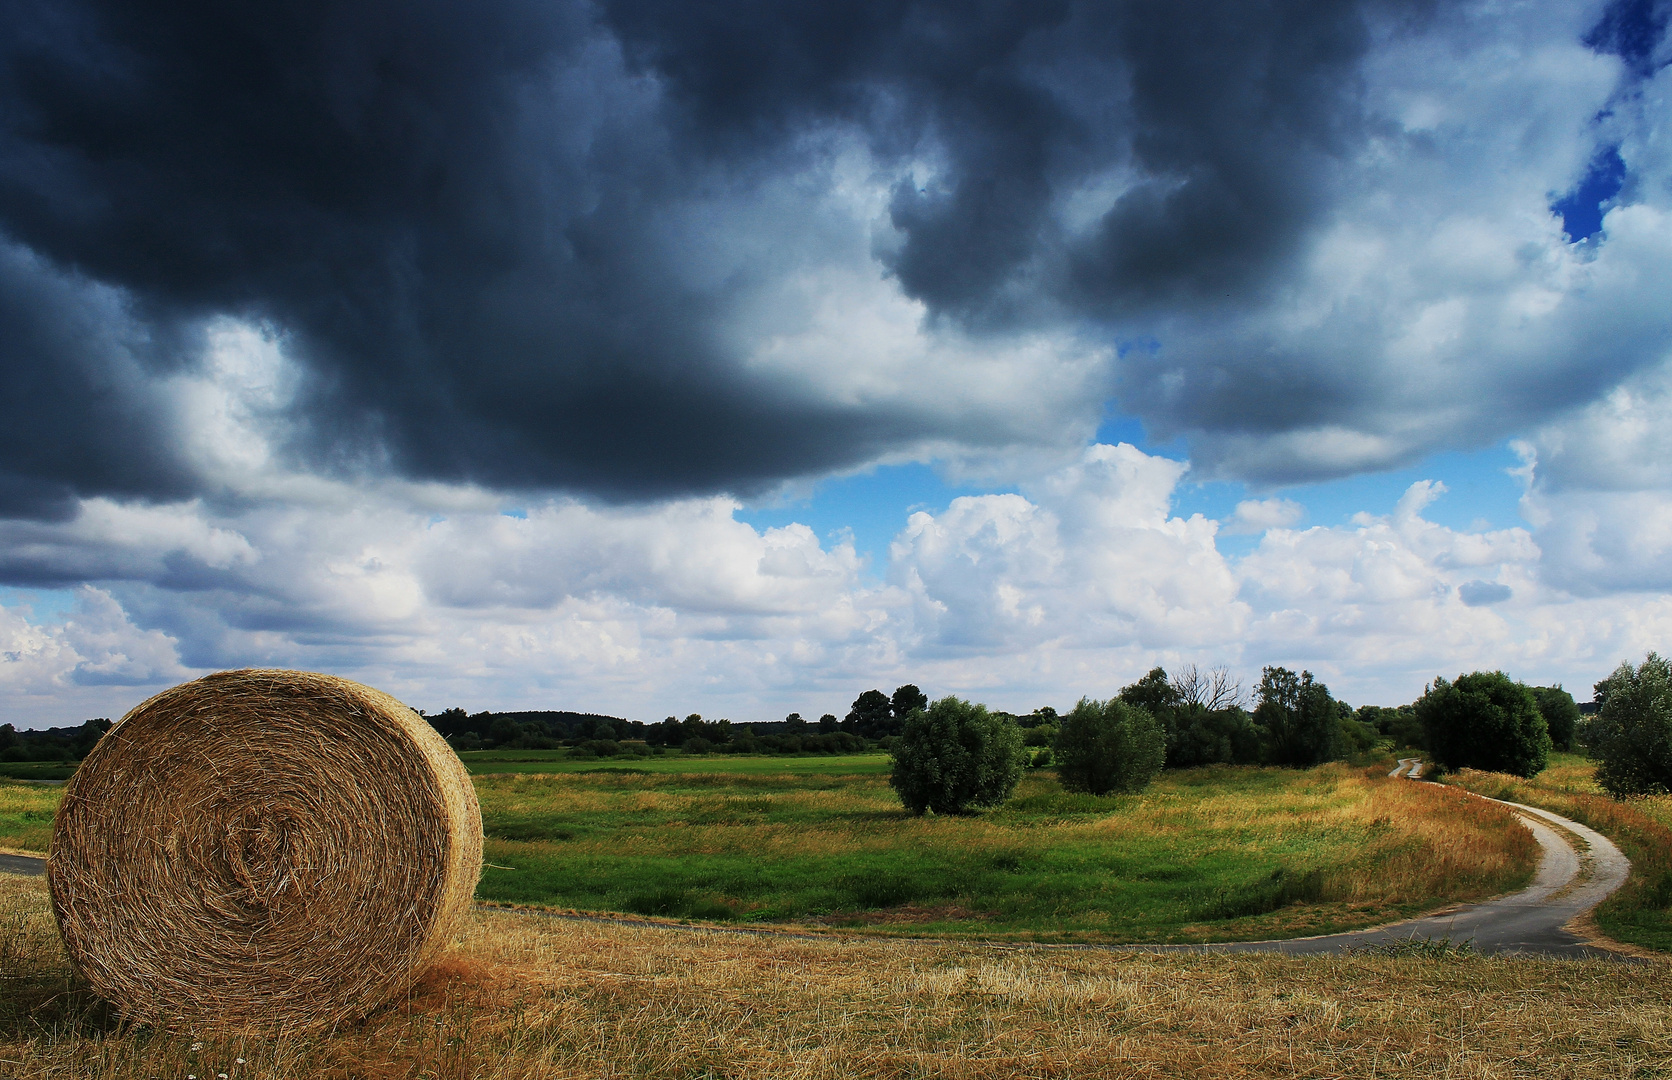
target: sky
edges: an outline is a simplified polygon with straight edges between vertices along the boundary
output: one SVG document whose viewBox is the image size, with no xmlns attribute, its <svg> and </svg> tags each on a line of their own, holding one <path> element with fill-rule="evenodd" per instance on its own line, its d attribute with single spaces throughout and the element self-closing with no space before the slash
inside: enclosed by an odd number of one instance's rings
<svg viewBox="0 0 1672 1080">
<path fill-rule="evenodd" d="M 1155 665 L 1225 666 L 1251 686 L 1265 664 L 1310 670 L 1352 705 L 1411 702 L 1432 678 L 1485 668 L 1576 692 L 1672 639 L 1672 3 L 1667 0 L 1006 3 L 579 0 L 227 3 L 0 0 L 0 721 L 35 728 L 121 714 L 157 690 L 213 670 L 260 665 L 327 671 L 375 685 L 422 709 L 575 709 L 645 720 L 694 712 L 746 722 L 845 711 L 860 691 L 909 683 L 1016 711 L 1108 696 Z"/>
</svg>

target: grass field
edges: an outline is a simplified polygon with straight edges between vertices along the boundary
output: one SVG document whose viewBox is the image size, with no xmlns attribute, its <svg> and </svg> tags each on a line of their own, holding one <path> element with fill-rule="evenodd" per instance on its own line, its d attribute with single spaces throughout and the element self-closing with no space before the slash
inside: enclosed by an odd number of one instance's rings
<svg viewBox="0 0 1672 1080">
<path fill-rule="evenodd" d="M 1611 938 L 1659 951 L 1672 952 L 1672 796 L 1656 796 L 1617 801 L 1606 795 L 1594 781 L 1594 765 L 1581 755 L 1557 753 L 1545 771 L 1528 781 L 1509 776 L 1465 770 L 1449 778 L 1451 782 L 1488 796 L 1544 807 L 1590 826 L 1613 840 L 1633 863 L 1628 883 L 1594 910 L 1594 921 Z"/>
<path fill-rule="evenodd" d="M 400 1003 L 328 1035 L 302 1039 L 257 1031 L 165 1032 L 121 1025 L 77 983 L 63 962 L 40 880 L 0 876 L 0 1077 L 122 1079 L 226 1075 L 237 1080 L 543 1080 L 547 1078 L 716 1077 L 750 1080 L 1204 1077 L 1441 1077 L 1475 1080 L 1668 1077 L 1672 1071 L 1672 982 L 1664 965 L 1442 957 L 1147 956 L 1098 950 L 983 947 L 955 942 L 773 938 L 562 921 L 510 914 L 479 914 L 448 956 Z"/>
<path fill-rule="evenodd" d="M 1031 773 L 1003 809 L 971 817 L 914 817 L 902 809 L 875 755 L 855 758 L 650 758 L 646 769 L 598 768 L 551 774 L 477 775 L 488 843 L 479 898 L 496 902 L 714 921 L 838 928 L 885 935 L 973 936 L 1044 941 L 1177 941 L 1240 940 L 1330 932 L 1384 922 L 1444 903 L 1508 891 L 1525 882 L 1534 861 L 1533 840 L 1504 811 L 1445 787 L 1387 781 L 1382 765 L 1365 770 L 1338 764 L 1311 770 L 1217 768 L 1166 773 L 1141 795 L 1100 798 L 1065 792 L 1050 773 Z M 59 789 L 8 783 L 0 787 L 0 848 L 44 850 Z"/>
<path fill-rule="evenodd" d="M 1387 782 L 1384 766 L 1362 771 L 1334 764 L 1311 771 L 1219 768 L 1166 773 L 1142 795 L 1098 798 L 1064 792 L 1050 774 L 1030 774 L 1005 807 L 976 817 L 915 817 L 903 811 L 883 775 L 592 771 L 558 776 L 478 776 L 490 862 L 478 893 L 486 900 L 695 919 L 837 926 L 874 933 L 1009 936 L 1035 940 L 1154 941 L 1235 940 L 1325 932 L 1383 922 L 1442 902 L 1508 891 L 1524 882 L 1533 864 L 1534 843 L 1503 811 L 1440 786 Z"/>
<path fill-rule="evenodd" d="M 13 782 L 0 779 L 0 851 L 45 852 L 50 840 L 54 815 L 62 794 L 62 787 Z"/>
</svg>

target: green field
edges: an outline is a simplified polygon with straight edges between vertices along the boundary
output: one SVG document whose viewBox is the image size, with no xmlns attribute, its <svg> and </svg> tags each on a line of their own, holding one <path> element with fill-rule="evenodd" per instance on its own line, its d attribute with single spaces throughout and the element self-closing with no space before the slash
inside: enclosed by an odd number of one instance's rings
<svg viewBox="0 0 1672 1080">
<path fill-rule="evenodd" d="M 1437 786 L 1387 782 L 1380 766 L 1365 772 L 1337 764 L 1310 771 L 1218 768 L 1166 773 L 1143 795 L 1099 798 L 1065 792 L 1049 773 L 1030 774 L 1007 806 L 980 816 L 915 818 L 901 808 L 874 758 L 863 758 L 866 773 L 794 772 L 779 766 L 822 759 L 685 759 L 700 769 L 570 771 L 565 775 L 479 775 L 489 862 L 478 895 L 487 900 L 709 920 L 825 925 L 892 933 L 1010 936 L 1046 940 L 1204 940 L 1318 933 L 1391 919 L 1440 902 L 1504 891 L 1524 881 L 1531 867 L 1531 843 L 1500 811 Z"/>
<path fill-rule="evenodd" d="M 1531 839 L 1501 809 L 1444 786 L 1386 780 L 1384 763 L 1361 769 L 1338 763 L 1309 771 L 1221 767 L 1165 773 L 1143 794 L 1101 798 L 1065 792 L 1048 770 L 1028 774 L 1005 807 L 981 815 L 913 817 L 888 787 L 886 756 L 817 757 L 655 756 L 604 762 L 526 751 L 465 754 L 482 804 L 488 863 L 477 894 L 486 901 L 714 921 L 844 928 L 875 933 L 998 937 L 1058 941 L 1226 940 L 1322 933 L 1390 920 L 1441 904 L 1506 891 L 1525 881 L 1533 862 Z M 44 851 L 61 787 L 0 781 L 0 847 Z"/>
</svg>

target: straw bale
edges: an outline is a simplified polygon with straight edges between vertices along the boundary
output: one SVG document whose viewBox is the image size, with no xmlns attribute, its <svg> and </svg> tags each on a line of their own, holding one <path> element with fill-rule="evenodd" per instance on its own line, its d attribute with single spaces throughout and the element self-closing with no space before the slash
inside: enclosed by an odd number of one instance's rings
<svg viewBox="0 0 1672 1080">
<path fill-rule="evenodd" d="M 47 868 L 53 907 L 69 957 L 90 984 L 134 1019 L 171 1027 L 250 1022 L 300 1029 L 323 1027 L 364 1014 L 405 991 L 455 935 L 468 911 L 481 867 L 482 829 L 476 796 L 460 760 L 422 718 L 387 694 L 333 676 L 280 670 L 241 670 L 211 675 L 163 692 L 133 709 L 103 737 L 68 784 L 55 827 Z"/>
</svg>

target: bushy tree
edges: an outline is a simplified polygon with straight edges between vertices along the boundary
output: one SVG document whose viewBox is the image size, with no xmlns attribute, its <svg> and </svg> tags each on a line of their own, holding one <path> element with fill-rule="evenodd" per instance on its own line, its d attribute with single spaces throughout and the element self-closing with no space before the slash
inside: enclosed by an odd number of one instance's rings
<svg viewBox="0 0 1672 1080">
<path fill-rule="evenodd" d="M 1529 777 L 1544 770 L 1551 745 L 1547 727 L 1530 690 L 1498 671 L 1476 672 L 1459 676 L 1453 683 L 1437 676 L 1414 706 L 1423 726 L 1428 750 L 1438 762 L 1450 769 L 1466 767 Z"/>
<path fill-rule="evenodd" d="M 1672 793 L 1672 663 L 1652 651 L 1638 668 L 1624 662 L 1610 676 L 1595 685 L 1595 697 L 1600 709 L 1588 726 L 1587 741 L 1590 757 L 1597 762 L 1596 779 L 1613 797 Z"/>
<path fill-rule="evenodd" d="M 1299 767 L 1309 767 L 1342 757 L 1344 748 L 1340 723 L 1344 710 L 1332 697 L 1324 684 L 1316 682 L 1308 670 L 1297 674 L 1285 668 L 1268 666 L 1263 669 L 1261 682 L 1256 692 L 1259 701 L 1252 719 L 1261 728 L 1264 755 L 1270 763 Z"/>
<path fill-rule="evenodd" d="M 1159 719 L 1166 711 L 1182 703 L 1181 696 L 1164 669 L 1158 666 L 1152 669 L 1144 676 L 1135 682 L 1121 689 L 1118 696 L 1125 703 L 1143 708 Z"/>
<path fill-rule="evenodd" d="M 906 684 L 896 688 L 890 699 L 891 712 L 896 721 L 903 721 L 910 713 L 926 709 L 930 703 L 928 698 L 915 684 Z"/>
<path fill-rule="evenodd" d="M 1102 796 L 1111 792 L 1135 792 L 1146 786 L 1166 761 L 1166 741 L 1161 726 L 1148 711 L 1115 698 L 1103 703 L 1083 697 L 1070 713 L 1061 719 L 1052 752 L 1063 787 Z"/>
<path fill-rule="evenodd" d="M 930 809 L 940 814 L 954 814 L 1001 805 L 1018 784 L 1027 761 L 1020 730 L 1013 721 L 991 714 L 984 706 L 949 696 L 933 702 L 927 710 L 910 713 L 890 753 L 894 763 L 890 783 L 908 809 L 919 815 Z"/>
<path fill-rule="evenodd" d="M 1573 697 L 1558 684 L 1552 687 L 1533 687 L 1529 688 L 1544 719 L 1554 748 L 1562 750 L 1572 750 L 1573 738 L 1582 716 Z"/>
</svg>

